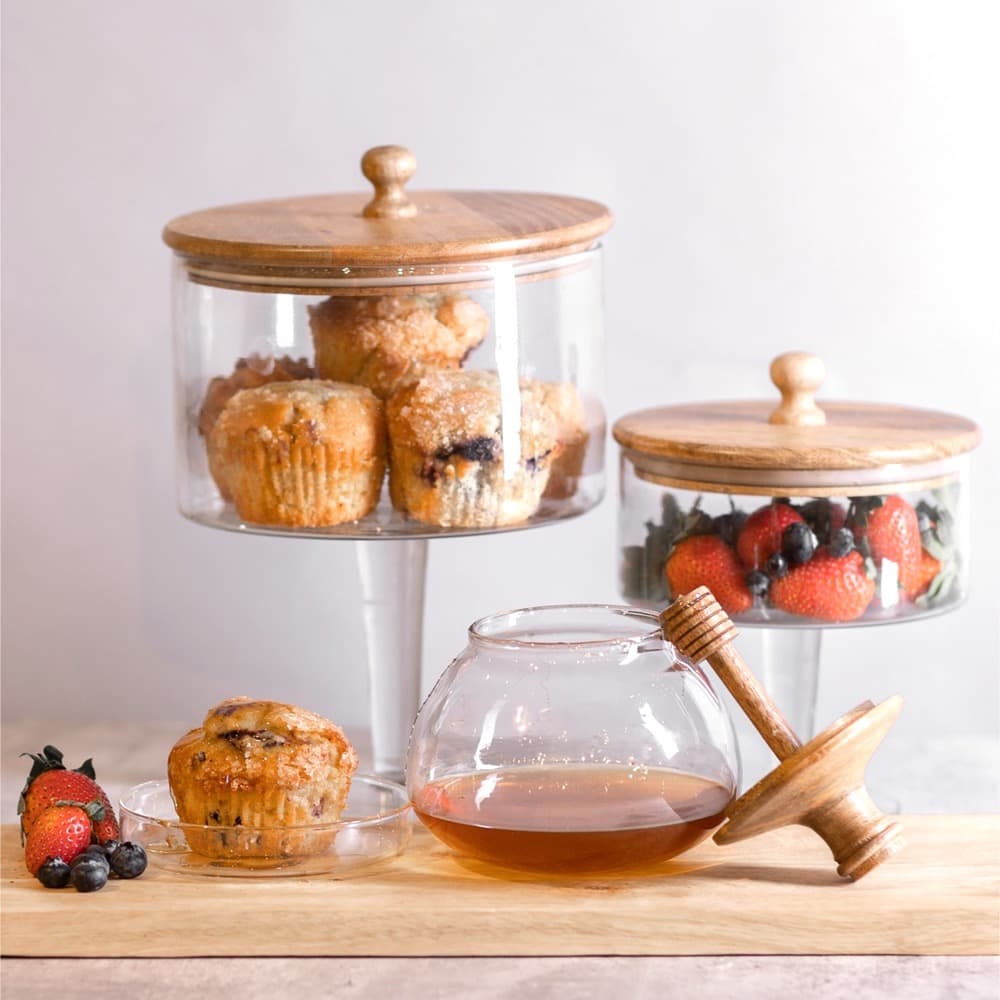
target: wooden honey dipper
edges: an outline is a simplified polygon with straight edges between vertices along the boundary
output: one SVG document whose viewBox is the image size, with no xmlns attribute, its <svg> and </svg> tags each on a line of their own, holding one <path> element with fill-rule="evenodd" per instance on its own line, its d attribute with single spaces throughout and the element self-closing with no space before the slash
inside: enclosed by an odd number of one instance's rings
<svg viewBox="0 0 1000 1000">
<path fill-rule="evenodd" d="M 734 842 L 791 824 L 805 825 L 817 832 L 832 850 L 840 876 L 856 881 L 903 847 L 902 827 L 879 811 L 865 787 L 864 774 L 869 759 L 893 723 L 903 704 L 898 694 L 875 706 L 869 700 L 852 710 L 803 746 L 732 644 L 738 632 L 709 589 L 701 587 L 678 599 L 660 615 L 664 635 L 681 653 L 695 662 L 707 660 L 781 763 L 778 767 L 726 809 L 726 822 L 713 837 L 719 845 Z"/>
</svg>

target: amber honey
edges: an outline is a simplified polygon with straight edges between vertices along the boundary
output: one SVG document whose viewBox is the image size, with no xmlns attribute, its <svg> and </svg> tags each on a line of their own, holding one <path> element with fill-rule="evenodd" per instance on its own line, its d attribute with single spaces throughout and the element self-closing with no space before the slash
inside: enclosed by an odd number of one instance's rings
<svg viewBox="0 0 1000 1000">
<path fill-rule="evenodd" d="M 704 839 L 720 822 L 733 793 L 728 787 L 695 775 L 668 769 L 576 765 L 516 767 L 449 777 L 427 785 L 416 795 L 415 809 L 422 822 L 443 842 L 461 854 L 506 867 L 565 874 L 636 869 L 651 866 L 682 853 Z"/>
</svg>

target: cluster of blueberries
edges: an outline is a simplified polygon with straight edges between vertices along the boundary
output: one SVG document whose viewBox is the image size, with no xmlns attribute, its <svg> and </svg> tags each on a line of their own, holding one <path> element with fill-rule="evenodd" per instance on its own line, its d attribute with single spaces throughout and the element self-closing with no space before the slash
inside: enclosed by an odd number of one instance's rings
<svg viewBox="0 0 1000 1000">
<path fill-rule="evenodd" d="M 102 845 L 92 844 L 68 864 L 61 858 L 48 858 L 38 869 L 37 878 L 46 888 L 63 888 L 70 884 L 80 892 L 90 892 L 102 889 L 112 874 L 121 879 L 131 879 L 140 876 L 147 868 L 147 858 L 143 846 L 127 841 L 123 843 L 112 840 Z"/>
</svg>

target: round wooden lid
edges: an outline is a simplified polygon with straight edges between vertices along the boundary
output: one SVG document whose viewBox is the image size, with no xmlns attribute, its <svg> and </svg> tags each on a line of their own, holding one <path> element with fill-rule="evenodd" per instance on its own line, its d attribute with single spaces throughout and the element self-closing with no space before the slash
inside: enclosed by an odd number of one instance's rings
<svg viewBox="0 0 1000 1000">
<path fill-rule="evenodd" d="M 373 184 L 374 193 L 316 195 L 223 206 L 182 216 L 166 224 L 162 239 L 181 256 L 195 259 L 202 265 L 215 263 L 235 270 L 268 268 L 272 276 L 304 269 L 397 267 L 401 265 L 443 266 L 524 256 L 559 256 L 585 249 L 611 227 L 612 217 L 604 205 L 578 198 L 536 193 L 471 191 L 405 191 L 405 185 L 417 167 L 412 153 L 396 145 L 370 149 L 362 159 L 362 171 Z"/>
<path fill-rule="evenodd" d="M 934 464 L 972 450 L 981 439 L 977 425 L 966 418 L 938 411 L 873 403 L 815 401 L 814 395 L 824 376 L 823 362 L 816 356 L 793 351 L 774 360 L 770 375 L 783 396 L 779 406 L 765 400 L 711 402 L 668 406 L 632 413 L 616 421 L 612 435 L 640 466 L 665 478 L 688 478 L 708 483 L 784 487 L 811 484 L 828 487 L 906 481 L 917 475 L 931 475 Z"/>
</svg>

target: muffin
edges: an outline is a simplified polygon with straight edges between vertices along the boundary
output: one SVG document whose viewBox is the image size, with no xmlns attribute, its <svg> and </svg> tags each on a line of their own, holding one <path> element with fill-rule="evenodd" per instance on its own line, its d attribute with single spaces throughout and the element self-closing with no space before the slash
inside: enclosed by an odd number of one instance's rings
<svg viewBox="0 0 1000 1000">
<path fill-rule="evenodd" d="M 320 380 L 276 382 L 238 392 L 228 401 L 209 434 L 209 453 L 228 489 L 241 519 L 265 525 L 313 527 L 334 525 L 367 516 L 378 502 L 385 469 L 385 424 L 382 404 L 364 387 Z"/>
<path fill-rule="evenodd" d="M 500 379 L 495 373 L 482 371 L 433 372 L 395 394 L 386 405 L 390 442 L 390 494 L 395 507 L 426 523 L 451 527 L 488 527 L 512 524 L 525 520 L 537 509 L 558 451 L 556 420 L 551 410 L 541 403 L 538 391 L 521 389 L 519 426 L 503 428 Z"/>
<path fill-rule="evenodd" d="M 320 377 L 364 385 L 384 401 L 401 387 L 431 371 L 458 369 L 472 349 L 482 342 L 488 331 L 489 319 L 485 310 L 473 300 L 463 296 L 413 295 L 409 296 L 333 297 L 309 309 L 309 319 L 314 342 L 317 372 Z"/>
<path fill-rule="evenodd" d="M 271 382 L 296 380 L 313 378 L 315 373 L 304 357 L 296 360 L 286 355 L 276 359 L 252 355 L 247 358 L 239 358 L 230 376 L 217 376 L 210 381 L 198 415 L 198 431 L 207 441 L 216 420 L 230 398 L 242 389 L 258 387 Z M 227 486 L 222 478 L 212 451 L 208 449 L 209 470 L 224 500 L 232 500 Z"/>
<path fill-rule="evenodd" d="M 556 419 L 559 448 L 558 453 L 552 464 L 549 479 L 544 494 L 545 498 L 565 499 L 575 495 L 578 480 L 582 473 L 589 439 L 585 424 L 585 413 L 582 400 L 576 388 L 570 382 L 554 383 L 534 382 L 533 387 L 543 404 L 551 410 Z"/>
<path fill-rule="evenodd" d="M 337 823 L 343 811 L 357 763 L 357 754 L 339 727 L 315 713 L 283 703 L 233 698 L 210 709 L 201 727 L 190 731 L 175 744 L 168 757 L 168 782 L 179 819 L 184 823 L 221 828 L 218 832 L 187 830 L 188 846 L 195 852 L 211 858 L 277 858 L 321 852 L 331 847 L 334 831 L 307 828 Z"/>
</svg>

